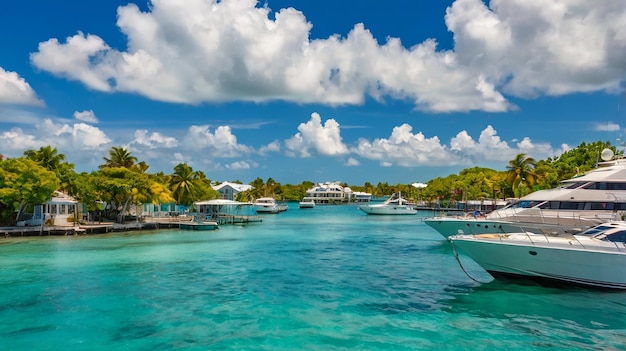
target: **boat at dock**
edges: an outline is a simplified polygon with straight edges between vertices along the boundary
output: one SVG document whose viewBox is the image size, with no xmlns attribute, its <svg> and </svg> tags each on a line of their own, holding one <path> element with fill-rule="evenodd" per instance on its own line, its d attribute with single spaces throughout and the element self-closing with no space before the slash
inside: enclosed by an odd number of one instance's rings
<svg viewBox="0 0 626 351">
<path fill-rule="evenodd" d="M 626 264 L 626 221 L 608 223 L 593 227 L 575 235 L 564 235 L 554 236 L 525 232 L 503 234 L 499 233 L 471 235 L 456 235 L 448 238 L 456 252 L 457 248 L 465 253 L 496 279 L 530 279 L 546 285 L 577 285 L 600 288 L 626 290 L 626 272 L 623 268 Z"/>
<path fill-rule="evenodd" d="M 258 214 L 259 213 L 269 213 L 274 214 L 279 212 L 279 207 L 274 198 L 270 197 L 262 197 L 258 199 L 254 202 L 254 206 Z"/>
<path fill-rule="evenodd" d="M 359 209 L 369 215 L 414 215 L 418 212 L 413 205 L 409 204 L 408 200 L 404 199 L 400 192 L 395 193 L 384 202 L 381 204 L 374 204 L 359 206 Z"/>
</svg>

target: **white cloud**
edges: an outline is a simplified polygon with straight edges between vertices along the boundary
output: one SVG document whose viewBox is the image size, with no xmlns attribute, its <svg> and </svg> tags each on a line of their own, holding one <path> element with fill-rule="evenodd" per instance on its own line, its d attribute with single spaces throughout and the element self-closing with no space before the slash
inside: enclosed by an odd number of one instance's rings
<svg viewBox="0 0 626 351">
<path fill-rule="evenodd" d="M 209 159 L 218 158 L 239 157 L 254 152 L 252 147 L 237 143 L 237 137 L 232 134 L 230 127 L 226 126 L 220 126 L 216 128 L 214 133 L 211 133 L 209 126 L 196 126 L 194 125 L 189 127 L 188 131 L 183 140 L 182 146 L 189 151 L 194 151 L 200 155 L 205 155 L 204 157 Z"/>
<path fill-rule="evenodd" d="M 540 94 L 557 95 L 604 90 L 613 91 L 617 90 L 626 70 L 623 58 L 626 54 L 626 35 L 623 30 L 626 26 L 626 13 L 623 0 L 609 0 L 600 2 L 559 0 L 553 1 L 491 0 L 488 8 L 482 0 L 457 0 L 447 11 L 445 19 L 449 30 L 454 33 L 455 51 L 460 65 L 484 75 L 502 91 L 518 96 L 528 97 Z"/>
<path fill-rule="evenodd" d="M 0 104 L 15 104 L 26 105 L 43 106 L 44 104 L 37 96 L 35 92 L 27 82 L 15 72 L 6 71 L 0 66 Z"/>
<path fill-rule="evenodd" d="M 42 142 L 33 135 L 26 134 L 21 128 L 12 128 L 11 130 L 0 133 L 0 140 L 2 140 L 2 151 L 0 153 L 7 154 L 14 154 L 15 156 L 16 152 L 21 153 L 29 149 L 34 149 L 43 146 Z"/>
<path fill-rule="evenodd" d="M 173 148 L 178 146 L 178 141 L 175 139 L 177 138 L 165 136 L 160 133 L 156 132 L 150 133 L 145 129 L 143 130 L 136 130 L 134 135 L 135 139 L 130 143 L 139 146 L 146 147 L 150 149 L 159 148 Z"/>
<path fill-rule="evenodd" d="M 356 159 L 352 157 L 349 157 L 346 163 L 345 162 L 345 166 L 359 166 L 360 164 L 360 162 Z"/>
<path fill-rule="evenodd" d="M 71 150 L 101 150 L 112 141 L 103 131 L 96 127 L 84 123 L 66 124 L 59 124 L 55 123 L 50 119 L 44 119 L 44 121 L 36 127 L 40 138 L 48 145 L 56 146 L 60 149 Z"/>
<path fill-rule="evenodd" d="M 378 160 L 382 162 L 387 166 L 394 165 L 404 166 L 431 165 L 450 165 L 459 163 L 459 158 L 449 152 L 449 148 L 441 144 L 438 137 L 427 138 L 420 132 L 413 134 L 412 127 L 408 124 L 404 124 L 393 129 L 391 136 L 387 139 L 381 138 L 370 141 L 362 138 L 358 140 L 357 145 L 351 151 L 355 154 L 361 157 L 373 160 Z"/>
<path fill-rule="evenodd" d="M 0 132 L 0 154 L 18 158 L 25 151 L 29 149 L 36 149 L 48 145 L 57 148 L 58 152 L 66 155 L 66 161 L 77 164 L 77 170 L 92 171 L 102 162 L 102 157 L 106 155 L 106 150 L 110 145 L 111 140 L 102 130 L 84 123 L 69 124 L 65 123 L 55 123 L 50 119 L 46 118 L 29 130 L 24 130 L 20 128 L 13 128 L 8 131 Z"/>
<path fill-rule="evenodd" d="M 309 157 L 314 153 L 329 156 L 336 156 L 348 154 L 348 149 L 342 140 L 340 133 L 340 125 L 333 119 L 328 119 L 322 126 L 321 117 L 318 113 L 312 113 L 309 121 L 305 123 L 301 123 L 298 127 L 299 132 L 289 139 L 284 141 L 289 156 Z"/>
<path fill-rule="evenodd" d="M 137 93 L 155 100 L 196 104 L 203 102 L 282 100 L 301 103 L 320 103 L 334 105 L 363 103 L 368 95 L 376 99 L 389 98 L 413 100 L 417 108 L 437 112 L 480 110 L 489 111 L 506 111 L 514 108 L 502 93 L 526 97 L 542 94 L 559 95 L 577 92 L 616 91 L 626 71 L 623 58 L 626 54 L 626 15 L 622 0 L 586 1 L 557 0 L 553 1 L 492 0 L 488 8 L 482 0 L 457 0 L 446 10 L 445 23 L 454 36 L 454 51 L 437 50 L 437 42 L 430 39 L 406 49 L 398 38 L 389 38 L 381 46 L 364 24 L 356 24 L 349 33 L 334 35 L 328 38 L 309 38 L 312 25 L 302 13 L 290 7 L 274 13 L 254 0 L 193 1 L 154 0 L 148 12 L 142 12 L 133 4 L 119 7 L 117 25 L 128 39 L 126 52 L 109 47 L 98 35 L 75 34 L 62 42 L 53 38 L 39 44 L 38 51 L 31 54 L 31 62 L 38 68 L 69 79 L 79 81 L 94 90 Z"/>
<path fill-rule="evenodd" d="M 471 166 L 479 164 L 483 165 L 496 162 L 501 163 L 512 159 L 519 153 L 526 153 L 539 159 L 556 156 L 570 148 L 565 144 L 561 145 L 561 149 L 553 149 L 549 143 L 535 143 L 527 137 L 513 147 L 510 146 L 497 135 L 497 131 L 490 125 L 481 132 L 478 140 L 474 140 L 464 129 L 450 140 L 450 145 L 442 144 L 437 136 L 427 138 L 420 132 L 413 134 L 411 125 L 404 124 L 393 129 L 391 136 L 387 139 L 382 138 L 371 141 L 362 138 L 358 140 L 357 145 L 351 149 L 352 153 L 367 159 L 380 161 L 382 166 L 388 167 L 393 165 L 405 167 L 428 166 Z"/>
<path fill-rule="evenodd" d="M 225 166 L 226 169 L 237 170 L 255 168 L 259 167 L 257 163 L 252 161 L 238 161 L 229 164 Z"/>
<path fill-rule="evenodd" d="M 75 111 L 73 115 L 75 119 L 85 122 L 89 123 L 96 124 L 98 123 L 98 119 L 93 111 L 94 110 L 85 110 L 81 112 Z"/>
<path fill-rule="evenodd" d="M 258 152 L 262 155 L 265 155 L 271 152 L 280 152 L 280 143 L 278 140 L 274 140 L 274 141 L 266 145 L 260 147 Z"/>
<path fill-rule="evenodd" d="M 617 131 L 621 130 L 619 124 L 612 122 L 608 121 L 610 122 L 602 123 L 596 123 L 592 128 L 596 131 Z"/>
</svg>

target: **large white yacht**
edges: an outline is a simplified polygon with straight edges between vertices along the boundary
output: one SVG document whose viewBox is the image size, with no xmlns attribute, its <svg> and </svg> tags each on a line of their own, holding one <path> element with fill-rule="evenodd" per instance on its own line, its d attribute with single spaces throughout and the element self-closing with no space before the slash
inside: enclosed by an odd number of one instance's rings
<svg viewBox="0 0 626 351">
<path fill-rule="evenodd" d="M 464 252 L 496 279 L 524 278 L 534 280 L 551 285 L 562 283 L 609 289 L 626 289 L 626 270 L 622 269 L 626 264 L 626 223 L 622 221 L 608 223 L 591 228 L 577 235 L 551 236 L 526 232 L 518 233 L 500 234 L 456 235 L 448 238 L 452 244 L 456 254 L 456 247 Z"/>
<path fill-rule="evenodd" d="M 603 162 L 599 163 L 597 168 L 581 176 L 563 181 L 558 188 L 536 191 L 520 199 L 501 209 L 495 210 L 485 216 L 473 217 L 435 217 L 425 218 L 424 222 L 435 229 L 445 237 L 460 234 L 475 234 L 499 232 L 504 233 L 527 231 L 538 233 L 556 234 L 565 232 L 574 233 L 579 232 L 591 226 L 612 220 L 621 220 L 626 212 L 626 159 L 622 157 L 615 158 L 611 150 L 605 149 L 602 153 Z"/>
</svg>

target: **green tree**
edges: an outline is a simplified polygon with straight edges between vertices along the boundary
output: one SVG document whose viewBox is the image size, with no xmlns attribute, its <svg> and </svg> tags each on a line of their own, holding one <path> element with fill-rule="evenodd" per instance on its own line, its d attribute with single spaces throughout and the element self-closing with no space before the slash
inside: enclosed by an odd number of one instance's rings
<svg viewBox="0 0 626 351">
<path fill-rule="evenodd" d="M 55 171 L 59 166 L 65 159 L 65 154 L 59 154 L 56 148 L 54 148 L 49 145 L 48 146 L 42 147 L 38 150 L 34 150 L 30 149 L 24 152 L 24 154 L 27 158 L 32 160 L 36 162 L 45 168 L 51 171 Z"/>
<path fill-rule="evenodd" d="M 54 191 L 58 189 L 59 181 L 55 173 L 41 166 L 34 161 L 26 158 L 15 158 L 0 161 L 0 209 L 4 223 L 10 222 L 12 217 L 17 213 L 15 220 L 19 220 L 27 205 L 39 204 L 48 201 Z"/>
<path fill-rule="evenodd" d="M 534 170 L 537 164 L 534 158 L 530 157 L 523 153 L 519 153 L 516 158 L 510 161 L 507 167 L 507 180 L 512 187 L 513 192 L 519 197 L 517 190 L 521 183 L 523 183 L 532 189 L 534 185 L 537 181 L 538 177 Z"/>
<path fill-rule="evenodd" d="M 72 195 L 74 191 L 73 184 L 76 177 L 76 174 L 74 170 L 74 164 L 65 162 L 65 155 L 58 153 L 57 149 L 49 146 L 42 147 L 38 150 L 33 150 L 31 149 L 24 152 L 24 154 L 27 158 L 36 162 L 41 166 L 49 170 L 54 172 L 60 181 L 59 190 Z"/>
<path fill-rule="evenodd" d="M 175 201 L 167 187 L 146 174 L 138 173 L 126 168 L 121 168 L 104 168 L 99 171 L 92 174 L 92 180 L 95 185 L 95 191 L 99 194 L 102 200 L 109 204 L 107 207 L 108 214 L 115 216 L 117 221 L 123 222 L 130 205 L 138 205 L 144 203 L 167 203 Z"/>
<path fill-rule="evenodd" d="M 136 162 L 137 158 L 131 154 L 128 150 L 122 147 L 117 147 L 113 146 L 109 152 L 109 157 L 103 157 L 105 164 L 98 166 L 101 168 L 114 168 L 119 167 L 131 169 Z"/>
<path fill-rule="evenodd" d="M 173 196 L 179 204 L 190 205 L 195 201 L 195 192 L 196 184 L 200 177 L 198 173 L 193 171 L 192 167 L 185 163 L 180 163 L 174 167 L 174 172 L 171 177 L 170 182 L 170 189 L 172 190 Z"/>
</svg>

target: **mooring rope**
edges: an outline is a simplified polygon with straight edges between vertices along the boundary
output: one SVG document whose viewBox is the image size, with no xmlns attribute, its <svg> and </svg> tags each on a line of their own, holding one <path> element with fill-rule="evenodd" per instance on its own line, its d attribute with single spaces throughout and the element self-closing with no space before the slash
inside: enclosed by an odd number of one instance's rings
<svg viewBox="0 0 626 351">
<path fill-rule="evenodd" d="M 459 257 L 458 253 L 454 244 L 453 240 L 449 240 L 452 245 L 453 252 L 456 259 L 460 267 L 465 274 L 472 280 L 480 284 L 487 284 L 487 282 L 483 282 L 478 280 L 469 274 L 464 267 Z"/>
</svg>

